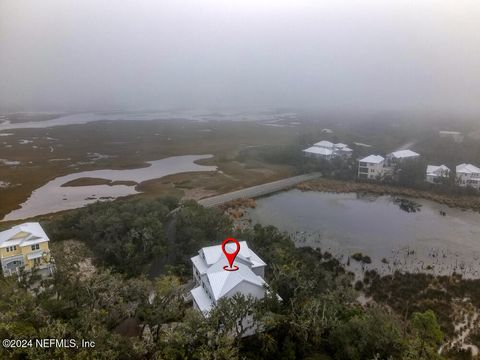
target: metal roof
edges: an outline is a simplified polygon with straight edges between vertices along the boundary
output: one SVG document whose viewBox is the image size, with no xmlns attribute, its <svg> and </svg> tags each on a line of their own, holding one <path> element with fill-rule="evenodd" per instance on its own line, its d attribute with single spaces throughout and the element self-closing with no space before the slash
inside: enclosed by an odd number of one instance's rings
<svg viewBox="0 0 480 360">
<path fill-rule="evenodd" d="M 426 171 L 427 175 L 433 175 L 435 176 L 440 174 L 444 172 L 450 172 L 450 170 L 447 166 L 443 165 L 438 166 L 434 165 L 428 165 Z"/>
<path fill-rule="evenodd" d="M 200 273 L 201 274 L 205 274 L 208 269 L 208 267 L 201 257 L 199 255 L 196 256 L 191 258 L 191 260 L 194 265 Z"/>
<path fill-rule="evenodd" d="M 262 287 L 266 283 L 260 276 L 256 275 L 246 263 L 236 261 L 235 265 L 239 268 L 237 271 L 224 271 L 225 262 L 220 261 L 208 268 L 207 277 L 215 299 L 217 301 L 240 283 L 246 281 L 252 284 Z"/>
<path fill-rule="evenodd" d="M 38 222 L 30 222 L 18 225 L 0 233 L 0 248 L 4 248 L 10 246 L 17 245 L 22 246 L 26 246 L 48 241 L 50 241 L 48 237 L 41 226 Z"/>
<path fill-rule="evenodd" d="M 207 266 L 209 266 L 215 263 L 221 259 L 226 259 L 223 253 L 221 245 L 211 246 L 202 248 L 198 253 Z M 240 241 L 240 250 L 236 258 L 243 258 L 252 262 L 253 267 L 266 265 L 254 252 L 250 250 L 246 241 Z M 232 253 L 236 250 L 236 245 L 230 242 L 226 244 L 226 248 L 227 252 Z"/>
<path fill-rule="evenodd" d="M 314 146 L 318 147 L 329 148 L 333 148 L 334 146 L 334 144 L 332 142 L 323 140 L 322 141 L 315 143 Z"/>
<path fill-rule="evenodd" d="M 208 311 L 212 305 L 207 302 L 215 304 L 220 298 L 226 295 L 242 283 L 246 282 L 263 289 L 266 283 L 263 278 L 252 271 L 254 268 L 266 266 L 265 262 L 256 254 L 250 249 L 245 241 L 240 241 L 240 250 L 234 262 L 234 266 L 238 266 L 238 270 L 234 271 L 225 271 L 224 267 L 229 265 L 227 260 L 222 251 L 221 245 L 212 246 L 203 248 L 199 251 L 199 255 L 191 258 L 193 265 L 201 274 L 201 279 L 202 285 L 195 288 L 191 292 L 198 306 L 204 311 Z M 235 249 L 235 243 L 227 243 L 226 248 L 227 252 L 232 253 Z M 211 300 L 209 294 L 212 298 Z"/>
<path fill-rule="evenodd" d="M 333 151 L 329 149 L 320 147 L 313 146 L 302 151 L 304 152 L 318 154 L 327 156 L 333 154 Z"/>
<path fill-rule="evenodd" d="M 390 155 L 398 159 L 413 157 L 417 157 L 421 155 L 413 151 L 406 149 L 408 150 L 401 150 L 393 152 Z"/>
<path fill-rule="evenodd" d="M 370 155 L 364 158 L 359 160 L 361 162 L 371 163 L 375 164 L 379 164 L 385 160 L 382 156 L 378 155 Z"/>
<path fill-rule="evenodd" d="M 476 174 L 480 173 L 480 169 L 477 167 L 471 164 L 467 164 L 463 163 L 464 164 L 461 164 L 456 167 L 456 171 L 457 173 L 470 174 L 474 173 Z"/>
<path fill-rule="evenodd" d="M 208 312 L 213 307 L 213 303 L 212 299 L 209 298 L 207 293 L 205 291 L 201 286 L 199 286 L 190 291 L 196 303 L 202 312 Z"/>
</svg>

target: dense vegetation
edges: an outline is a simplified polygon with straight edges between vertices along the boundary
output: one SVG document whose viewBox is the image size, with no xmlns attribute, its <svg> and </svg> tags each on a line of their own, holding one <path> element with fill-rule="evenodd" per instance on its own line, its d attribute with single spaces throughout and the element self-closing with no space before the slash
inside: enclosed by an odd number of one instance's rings
<svg viewBox="0 0 480 360">
<path fill-rule="evenodd" d="M 392 311 L 381 305 L 362 307 L 355 300 L 357 294 L 351 285 L 353 278 L 338 262 L 326 253 L 309 248 L 296 248 L 290 238 L 271 227 L 256 226 L 247 232 L 235 235 L 245 240 L 268 264 L 267 278 L 272 295 L 260 301 L 248 297 L 238 296 L 221 301 L 206 320 L 184 301 L 185 284 L 190 278 L 187 268 L 188 260 L 201 246 L 214 243 L 231 234 L 231 221 L 217 210 L 205 209 L 191 202 L 181 206 L 174 216 L 168 214 L 177 204 L 170 199 L 140 200 L 92 205 L 49 225 L 57 268 L 53 278 L 39 282 L 35 277 L 18 282 L 14 279 L 2 280 L 0 296 L 0 337 L 13 339 L 50 337 L 95 340 L 95 349 L 60 348 L 42 349 L 0 349 L 0 358 L 11 359 L 287 359 L 441 359 L 436 350 L 444 338 L 435 314 L 426 303 L 417 309 L 412 307 L 408 314 Z M 143 275 L 145 268 L 142 263 L 152 261 L 154 256 L 164 261 L 163 274 L 153 279 Z M 247 331 L 237 320 L 250 314 L 262 330 L 252 337 L 241 337 Z M 123 256 L 112 255 L 113 249 L 119 249 Z M 379 298 L 378 304 L 390 303 L 388 299 Z M 88 259 L 93 259 L 96 266 L 92 267 Z"/>
<path fill-rule="evenodd" d="M 153 259 L 160 259 L 164 268 L 173 266 L 179 269 L 180 273 L 185 273 L 190 256 L 201 247 L 219 241 L 222 235 L 227 233 L 231 226 L 230 220 L 215 209 L 205 209 L 192 202 L 187 203 L 172 217 L 171 212 L 179 206 L 177 198 L 164 197 L 156 200 L 137 199 L 128 201 L 104 202 L 99 202 L 75 211 L 54 222 L 47 225 L 47 230 L 53 239 L 60 240 L 75 239 L 84 241 L 93 252 L 98 263 L 109 267 L 118 272 L 131 276 L 148 271 L 149 266 Z"/>
<path fill-rule="evenodd" d="M 175 199 L 166 198 L 159 201 L 139 201 L 103 203 L 99 202 L 67 215 L 59 222 L 50 225 L 47 229 L 54 239 L 76 239 L 85 241 L 96 255 L 102 262 L 118 271 L 133 274 L 137 274 L 141 272 L 143 265 L 154 257 L 166 253 L 167 249 L 165 241 L 165 225 L 168 213 L 175 208 L 177 204 Z"/>
<path fill-rule="evenodd" d="M 448 276 L 435 276 L 428 274 L 404 274 L 397 272 L 392 275 L 381 277 L 374 272 L 368 272 L 364 280 L 367 287 L 367 293 L 371 295 L 377 301 L 383 303 L 387 303 L 398 313 L 409 317 L 413 312 L 431 309 L 435 311 L 439 318 L 439 322 L 447 335 L 453 335 L 453 321 L 456 320 L 455 301 L 465 301 L 467 298 L 476 308 L 480 308 L 480 280 L 463 279 L 458 275 L 452 277 Z"/>
</svg>

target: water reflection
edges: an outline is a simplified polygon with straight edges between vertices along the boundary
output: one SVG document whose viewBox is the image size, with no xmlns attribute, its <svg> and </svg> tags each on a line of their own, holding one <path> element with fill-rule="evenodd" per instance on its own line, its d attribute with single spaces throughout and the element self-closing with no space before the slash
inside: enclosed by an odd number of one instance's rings
<svg viewBox="0 0 480 360">
<path fill-rule="evenodd" d="M 138 193 L 134 185 L 98 185 L 69 187 L 62 187 L 62 185 L 74 180 L 84 178 L 95 178 L 116 181 L 132 181 L 137 183 L 170 175 L 185 172 L 208 171 L 215 171 L 218 167 L 198 165 L 195 161 L 211 157 L 211 155 L 187 155 L 167 158 L 155 161 L 148 162 L 149 166 L 137 169 L 115 170 L 100 170 L 79 172 L 56 178 L 43 186 L 33 191 L 30 197 L 22 204 L 20 209 L 15 210 L 6 215 L 3 220 L 15 220 L 59 211 L 77 208 L 99 200 L 107 200 Z"/>
<path fill-rule="evenodd" d="M 456 272 L 468 277 L 480 277 L 480 214 L 453 208 L 426 200 L 415 200 L 421 207 L 421 211 L 411 212 L 402 211 L 395 199 L 389 196 L 374 196 L 370 194 L 342 194 L 311 192 L 293 190 L 257 200 L 257 208 L 248 211 L 248 216 L 254 222 L 273 225 L 292 234 L 298 246 L 308 246 L 319 247 L 324 251 L 328 251 L 355 270 L 376 269 L 383 273 L 390 273 L 396 270 L 430 272 L 436 274 L 449 274 Z M 369 255 L 372 259 L 372 263 L 368 265 L 348 258 L 355 253 Z"/>
</svg>

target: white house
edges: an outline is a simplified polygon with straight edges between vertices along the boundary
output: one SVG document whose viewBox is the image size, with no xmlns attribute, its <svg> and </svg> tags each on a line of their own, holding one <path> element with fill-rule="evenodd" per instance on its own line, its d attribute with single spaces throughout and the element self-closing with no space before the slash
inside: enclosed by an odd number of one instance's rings
<svg viewBox="0 0 480 360">
<path fill-rule="evenodd" d="M 333 143 L 329 141 L 323 140 L 316 143 L 311 147 L 307 149 L 303 150 L 306 157 L 315 158 L 320 158 L 330 160 L 335 157 L 351 157 L 353 150 L 345 144 L 341 143 Z"/>
<path fill-rule="evenodd" d="M 420 154 L 417 153 L 408 149 L 404 150 L 401 150 L 393 152 L 389 154 L 387 154 L 387 165 L 389 166 L 393 166 L 408 160 L 416 159 L 420 157 Z"/>
<path fill-rule="evenodd" d="M 426 181 L 433 184 L 437 184 L 439 183 L 444 179 L 448 178 L 450 175 L 450 170 L 447 166 L 443 165 L 438 166 L 434 165 L 429 165 L 427 166 L 426 175 Z"/>
<path fill-rule="evenodd" d="M 348 145 L 341 143 L 335 143 L 337 144 L 333 144 L 335 149 L 334 151 L 338 156 L 347 157 L 351 157 L 353 151 L 352 149 L 348 147 Z"/>
<path fill-rule="evenodd" d="M 264 276 L 266 264 L 250 249 L 245 241 L 240 241 L 240 250 L 235 260 L 235 264 L 240 268 L 236 271 L 225 271 L 223 267 L 229 264 L 223 252 L 221 245 L 205 247 L 199 250 L 197 256 L 191 258 L 193 266 L 193 278 L 196 286 L 191 292 L 193 299 L 194 308 L 201 311 L 206 317 L 212 308 L 222 298 L 226 298 L 231 297 L 238 293 L 246 295 L 251 295 L 258 299 L 264 298 L 266 290 Z M 226 243 L 226 251 L 231 254 L 236 248 L 235 243 Z"/>
<path fill-rule="evenodd" d="M 303 151 L 305 156 L 311 158 L 322 159 L 329 160 L 333 158 L 334 154 L 333 150 L 326 148 L 325 148 L 313 146 L 304 150 Z"/>
<path fill-rule="evenodd" d="M 329 149 L 333 150 L 335 144 L 329 141 L 323 140 L 321 141 L 316 143 L 312 146 L 323 148 Z"/>
<path fill-rule="evenodd" d="M 382 177 L 385 173 L 385 158 L 379 155 L 370 155 L 360 160 L 359 159 L 358 178 L 363 179 L 377 179 Z"/>
<path fill-rule="evenodd" d="M 474 188 L 478 190 L 480 189 L 480 169 L 472 164 L 467 164 L 463 163 L 456 167 L 456 181 L 459 186 L 464 187 L 470 187 Z"/>
</svg>

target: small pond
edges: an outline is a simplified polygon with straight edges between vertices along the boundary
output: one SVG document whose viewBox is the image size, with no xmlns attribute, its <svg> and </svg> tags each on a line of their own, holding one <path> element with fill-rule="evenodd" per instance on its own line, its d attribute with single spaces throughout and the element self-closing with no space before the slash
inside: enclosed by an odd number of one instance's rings
<svg viewBox="0 0 480 360">
<path fill-rule="evenodd" d="M 342 194 L 319 192 L 303 192 L 299 190 L 292 190 L 257 199 L 257 208 L 248 210 L 246 217 L 254 223 L 269 224 L 291 234 L 297 245 L 317 247 L 329 252 L 353 270 L 362 270 L 375 269 L 381 273 L 390 273 L 396 270 L 440 274 L 460 273 L 467 277 L 480 278 L 480 213 L 452 208 L 431 201 L 414 199 L 420 206 L 420 210 L 416 212 L 403 211 L 393 197 L 387 196 L 360 195 L 353 193 Z M 357 253 L 370 256 L 372 264 L 355 261 L 350 256 Z"/>
</svg>

